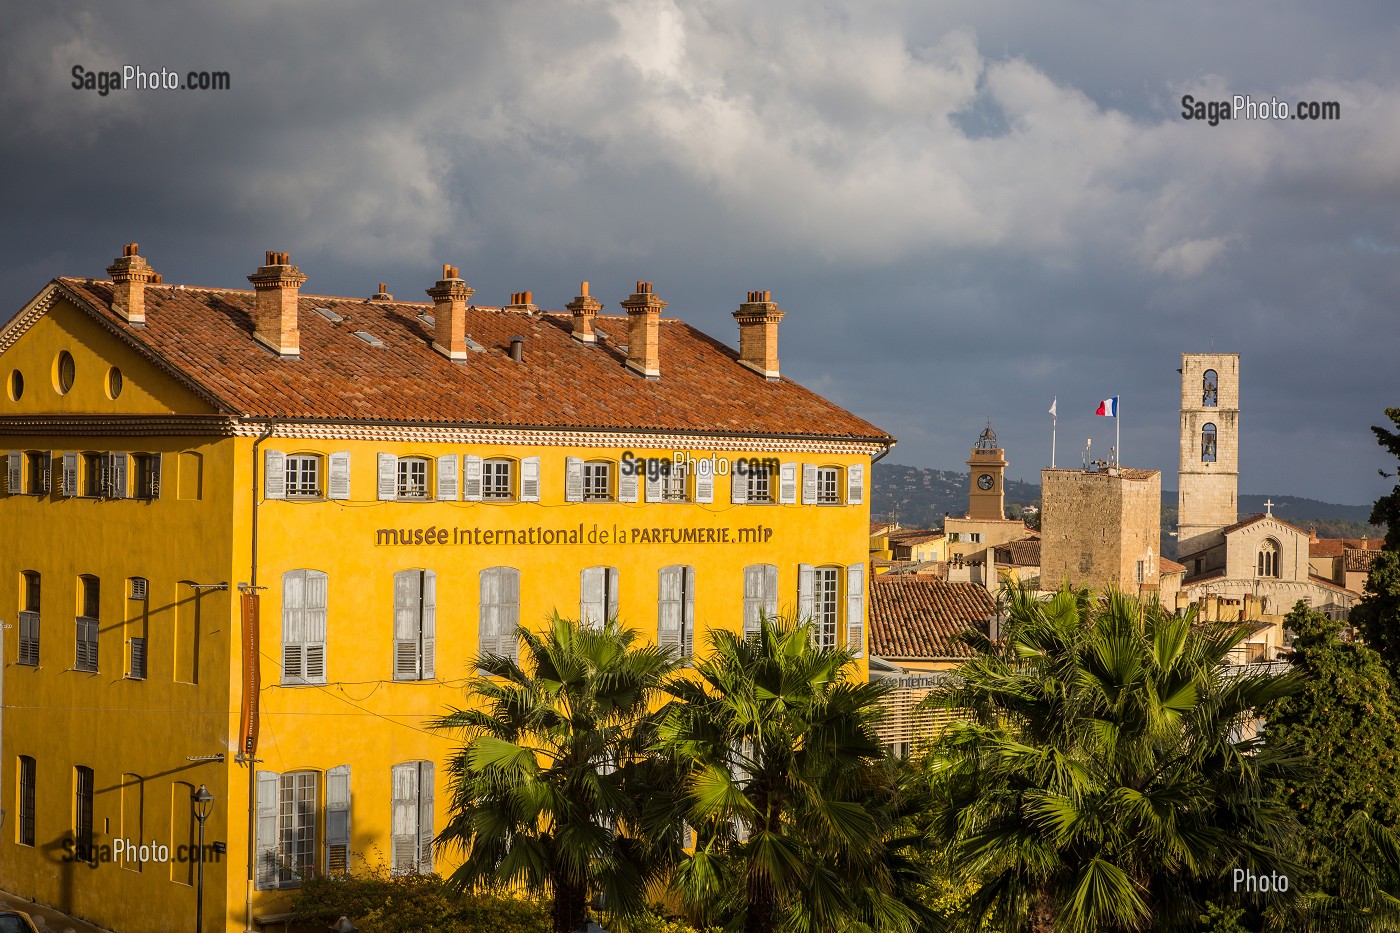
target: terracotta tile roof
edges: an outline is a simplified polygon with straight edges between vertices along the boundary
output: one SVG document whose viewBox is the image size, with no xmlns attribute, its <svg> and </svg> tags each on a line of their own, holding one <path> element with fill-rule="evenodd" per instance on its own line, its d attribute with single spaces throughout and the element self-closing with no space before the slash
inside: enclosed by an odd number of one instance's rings
<svg viewBox="0 0 1400 933">
<path fill-rule="evenodd" d="M 870 654 L 892 659 L 956 659 L 972 657 L 972 650 L 956 639 L 961 633 L 975 629 L 986 633 L 988 621 L 995 611 L 995 603 L 984 587 L 973 583 L 951 583 L 926 575 L 892 576 L 873 577 L 870 582 Z"/>
<path fill-rule="evenodd" d="M 1175 561 L 1165 558 L 1159 558 L 1158 563 L 1159 569 L 1159 573 L 1186 573 L 1186 566 Z"/>
<path fill-rule="evenodd" d="M 1358 595 L 1357 591 L 1351 590 L 1334 582 L 1324 577 L 1309 573 L 1309 582 L 1320 585 L 1330 589 L 1354 596 Z"/>
<path fill-rule="evenodd" d="M 894 527 L 892 522 L 884 521 L 871 521 L 869 525 L 871 537 L 892 533 Z"/>
<path fill-rule="evenodd" d="M 1344 556 L 1345 570 L 1349 572 L 1369 572 L 1375 559 L 1379 553 L 1378 549 L 1349 548 L 1345 549 Z"/>
<path fill-rule="evenodd" d="M 1356 539 L 1334 538 L 1320 538 L 1310 542 L 1309 557 L 1332 558 L 1343 557 L 1348 549 L 1379 551 L 1383 545 L 1383 539 Z"/>
<path fill-rule="evenodd" d="M 594 324 L 612 338 L 592 348 L 573 340 L 568 312 L 528 313 L 473 306 L 467 310 L 467 330 L 486 350 L 456 364 L 431 349 L 432 328 L 418 317 L 433 312 L 433 304 L 300 295 L 298 307 L 301 359 L 282 361 L 252 338 L 253 291 L 157 286 L 146 287 L 146 326 L 132 328 L 110 309 L 112 285 L 110 281 L 67 278 L 57 280 L 83 308 L 214 396 L 228 414 L 256 417 L 579 428 L 847 438 L 889 443 L 892 436 L 787 378 L 771 383 L 737 363 L 737 351 L 675 317 L 663 317 L 660 330 L 661 378 L 643 380 L 624 368 L 627 317 L 598 315 Z M 517 334 L 525 339 L 523 364 L 509 359 L 508 343 Z M 366 344 L 351 332 L 366 331 L 383 341 L 383 348 Z M 313 311 L 324 307 L 345 319 L 338 324 Z"/>
<path fill-rule="evenodd" d="M 1011 542 L 995 547 L 997 563 L 1021 567 L 1039 567 L 1041 562 L 1041 542 L 1039 538 Z"/>
<path fill-rule="evenodd" d="M 891 532 L 890 536 L 891 542 L 910 546 L 925 543 L 943 538 L 946 534 L 942 531 L 934 531 L 927 529 L 900 529 Z"/>
</svg>

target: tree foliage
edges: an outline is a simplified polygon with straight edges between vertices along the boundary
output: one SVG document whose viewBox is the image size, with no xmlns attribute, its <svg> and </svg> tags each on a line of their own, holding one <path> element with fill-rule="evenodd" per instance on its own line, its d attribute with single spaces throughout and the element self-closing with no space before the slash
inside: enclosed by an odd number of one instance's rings
<svg viewBox="0 0 1400 933">
<path fill-rule="evenodd" d="M 1400 482 L 1397 483 L 1391 493 L 1378 499 L 1374 505 L 1370 519 L 1372 524 L 1387 525 L 1386 548 L 1392 551 L 1400 551 Z M 1394 426 L 1395 431 L 1383 426 L 1373 426 L 1372 430 L 1382 448 L 1400 461 L 1400 407 L 1386 408 L 1385 413 Z M 1382 471 L 1382 475 L 1389 476 L 1400 475 L 1400 467 L 1394 474 L 1387 474 Z"/>
</svg>

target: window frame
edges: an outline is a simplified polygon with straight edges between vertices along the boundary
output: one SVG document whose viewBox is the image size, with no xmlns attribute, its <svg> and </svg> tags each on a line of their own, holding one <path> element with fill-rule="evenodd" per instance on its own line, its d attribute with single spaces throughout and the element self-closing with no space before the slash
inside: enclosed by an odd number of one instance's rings
<svg viewBox="0 0 1400 933">
<path fill-rule="evenodd" d="M 397 457 L 396 470 L 396 500 L 401 501 L 430 501 L 434 498 L 430 493 L 433 487 L 431 465 L 433 458 L 418 456 Z M 422 467 L 422 482 L 420 490 L 415 492 L 413 482 L 413 467 Z"/>
<path fill-rule="evenodd" d="M 74 670 L 91 673 L 99 672 L 100 655 L 99 651 L 101 592 L 100 578 L 93 575 L 84 574 L 79 576 L 78 592 L 79 610 L 76 617 Z"/>
<path fill-rule="evenodd" d="M 278 861 L 277 889 L 299 887 L 302 880 L 316 871 L 317 842 L 322 804 L 321 797 L 321 773 L 315 770 L 299 770 L 280 773 L 278 777 L 276 849 Z M 304 798 L 307 784 L 310 784 L 310 806 L 298 809 L 298 793 Z M 289 855 L 289 840 L 294 851 Z"/>
<path fill-rule="evenodd" d="M 95 771 L 90 767 L 79 765 L 74 767 L 74 785 L 73 834 L 75 845 L 74 860 L 89 863 L 95 863 L 95 853 L 93 844 L 94 828 Z"/>
<path fill-rule="evenodd" d="M 409 568 L 394 572 L 394 614 L 392 634 L 393 648 L 391 667 L 393 680 L 403 682 L 435 680 L 436 572 L 425 568 Z"/>
<path fill-rule="evenodd" d="M 1204 422 L 1201 428 L 1200 451 L 1200 462 L 1205 463 L 1218 463 L 1218 428 L 1214 422 Z M 1206 442 L 1209 437 L 1209 444 Z"/>
<path fill-rule="evenodd" d="M 694 610 L 695 588 L 695 567 L 688 565 L 676 564 L 660 568 L 658 572 L 657 625 L 657 643 L 659 647 L 671 646 L 677 648 L 682 661 L 689 666 L 694 656 L 695 630 Z M 668 615 L 675 625 L 667 626 Z"/>
<path fill-rule="evenodd" d="M 516 501 L 517 478 L 518 474 L 517 461 L 510 458 L 493 457 L 482 459 L 481 495 L 482 501 L 499 502 Z M 490 480 L 494 468 L 505 467 L 504 493 L 500 491 L 500 484 Z"/>
<path fill-rule="evenodd" d="M 1266 537 L 1260 542 L 1256 552 L 1256 577 L 1263 579 L 1281 579 L 1282 548 L 1278 541 L 1272 537 Z"/>
<path fill-rule="evenodd" d="M 753 504 L 773 504 L 776 500 L 773 495 L 772 468 L 765 464 L 749 466 L 746 471 L 746 503 Z M 757 491 L 761 489 L 761 494 Z"/>
<path fill-rule="evenodd" d="M 756 637 L 760 631 L 761 621 L 765 617 L 771 619 L 777 615 L 779 578 L 777 565 L 764 563 L 749 565 L 744 568 L 743 608 L 742 614 L 745 639 Z"/>
<path fill-rule="evenodd" d="M 579 622 L 581 626 L 598 629 L 618 617 L 620 601 L 620 571 L 616 566 L 604 565 L 594 565 L 580 570 L 580 605 Z M 594 620 L 588 611 L 590 606 L 600 601 L 588 599 L 587 589 L 590 574 L 602 576 L 601 603 L 604 615 L 602 619 Z"/>
<path fill-rule="evenodd" d="M 517 634 L 520 617 L 520 569 L 507 566 L 495 566 L 482 569 L 479 573 L 478 656 L 484 657 L 489 654 L 504 657 L 516 663 L 519 658 L 519 646 Z"/>
<path fill-rule="evenodd" d="M 326 476 L 325 455 L 313 452 L 286 453 L 283 460 L 284 499 L 295 501 L 319 501 L 326 498 L 325 480 Z M 311 467 L 312 483 L 309 492 L 305 482 L 308 463 Z M 298 464 L 300 468 L 294 468 L 294 464 Z"/>
<path fill-rule="evenodd" d="M 430 874 L 434 871 L 432 846 L 433 842 L 435 775 L 432 760 L 415 760 L 391 765 L 390 861 L 390 875 L 397 877 L 413 874 Z M 410 782 L 409 774 L 413 776 L 411 797 L 399 794 Z M 407 838 L 412 844 L 411 853 L 403 853 Z M 395 831 L 410 821 L 412 826 L 410 831 Z"/>
<path fill-rule="evenodd" d="M 162 457 L 160 453 L 141 452 L 131 454 L 132 498 L 143 500 L 155 500 L 160 498 L 160 491 L 162 464 Z"/>
<path fill-rule="evenodd" d="M 328 682 L 326 656 L 328 633 L 329 579 L 328 572 L 307 568 L 298 568 L 284 573 L 282 577 L 282 624 L 280 685 L 285 686 L 324 685 Z M 310 605 L 309 593 L 311 580 L 324 580 L 322 588 L 325 598 L 325 605 Z M 289 586 L 299 574 L 301 585 L 301 605 L 289 605 Z M 297 648 L 297 674 L 288 675 L 292 647 Z M 309 673 L 313 660 L 319 665 L 320 677 L 314 677 Z M 321 635 L 319 640 L 310 637 L 318 628 Z M 289 632 L 293 632 L 300 637 L 289 639 Z M 301 613 L 295 617 L 290 613 Z"/>
<path fill-rule="evenodd" d="M 812 634 L 813 646 L 820 648 L 836 648 L 839 644 L 839 637 L 842 624 L 841 613 L 841 588 L 843 568 L 837 565 L 820 565 L 813 568 L 812 607 L 811 619 L 813 627 Z M 829 595 L 829 619 L 822 604 Z M 825 586 L 823 580 L 829 580 L 829 587 Z"/>
<path fill-rule="evenodd" d="M 1213 369 L 1205 369 L 1202 374 L 1202 407 L 1219 408 L 1219 379 L 1218 372 Z"/>
<path fill-rule="evenodd" d="M 18 793 L 17 844 L 33 848 L 36 844 L 37 762 L 34 757 L 26 755 L 18 755 L 17 789 Z"/>
<path fill-rule="evenodd" d="M 613 482 L 616 471 L 614 462 L 610 460 L 583 460 L 582 465 L 582 485 L 581 502 L 608 502 L 615 501 L 615 494 Z M 598 471 L 602 471 L 601 482 L 598 475 Z M 595 488 L 599 486 L 603 487 L 601 491 Z"/>
<path fill-rule="evenodd" d="M 815 469 L 815 484 L 814 505 L 841 505 L 844 501 L 841 494 L 842 484 L 842 467 L 833 465 L 817 465 Z"/>
<path fill-rule="evenodd" d="M 106 494 L 108 465 L 104 452 L 84 451 L 79 454 L 81 484 L 77 498 L 104 498 Z"/>
<path fill-rule="evenodd" d="M 42 576 L 39 571 L 26 570 L 21 572 L 21 608 L 19 612 L 19 637 L 17 659 L 18 664 L 35 667 L 39 666 L 42 624 L 41 600 L 42 596 Z"/>
<path fill-rule="evenodd" d="M 52 451 L 26 450 L 23 454 L 22 466 L 24 473 L 22 480 L 22 488 L 26 495 L 42 496 L 50 493 L 52 488 Z"/>
</svg>

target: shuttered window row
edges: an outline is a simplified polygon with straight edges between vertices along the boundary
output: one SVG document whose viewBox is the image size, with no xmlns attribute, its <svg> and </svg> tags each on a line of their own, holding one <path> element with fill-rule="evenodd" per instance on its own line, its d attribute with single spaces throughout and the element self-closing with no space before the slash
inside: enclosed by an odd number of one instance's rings
<svg viewBox="0 0 1400 933">
<path fill-rule="evenodd" d="M 58 491 L 59 497 L 154 500 L 160 498 L 163 454 L 154 453 L 98 452 L 62 452 L 57 457 Z M 6 456 L 6 491 L 10 494 L 48 495 L 54 489 L 55 457 L 52 451 L 9 451 Z"/>
</svg>

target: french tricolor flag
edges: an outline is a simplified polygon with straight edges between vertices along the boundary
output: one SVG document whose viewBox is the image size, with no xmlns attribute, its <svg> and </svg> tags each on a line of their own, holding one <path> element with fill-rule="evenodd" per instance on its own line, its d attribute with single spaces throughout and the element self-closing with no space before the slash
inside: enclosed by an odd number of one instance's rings
<svg viewBox="0 0 1400 933">
<path fill-rule="evenodd" d="M 1095 414 L 1101 416 L 1107 416 L 1116 417 L 1118 414 L 1118 404 L 1119 398 L 1115 396 L 1101 402 Z"/>
</svg>

